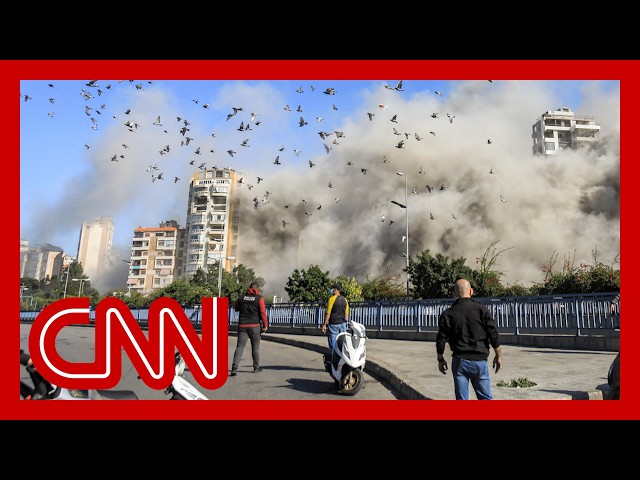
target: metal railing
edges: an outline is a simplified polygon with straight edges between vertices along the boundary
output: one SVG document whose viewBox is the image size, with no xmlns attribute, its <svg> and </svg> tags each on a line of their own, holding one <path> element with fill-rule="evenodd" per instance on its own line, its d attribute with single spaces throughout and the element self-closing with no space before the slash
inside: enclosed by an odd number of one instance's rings
<svg viewBox="0 0 640 480">
<path fill-rule="evenodd" d="M 614 334 L 619 328 L 619 304 L 611 315 L 610 304 L 617 292 L 590 294 L 473 298 L 488 307 L 495 320 L 500 333 L 521 334 L 593 335 Z M 453 303 L 453 298 L 423 300 L 366 302 L 350 302 L 350 318 L 364 324 L 368 330 L 393 331 L 435 332 L 438 328 L 438 319 L 441 313 Z M 321 328 L 326 308 L 326 302 L 318 303 L 285 303 L 267 304 L 267 312 L 270 326 Z M 195 324 L 201 323 L 201 311 L 199 307 L 185 308 L 185 314 Z M 138 322 L 146 323 L 148 319 L 148 309 L 131 309 L 132 313 Z M 239 315 L 229 306 L 229 326 L 237 325 Z M 21 312 L 21 321 L 33 321 L 39 312 Z M 96 313 L 92 310 L 90 314 L 92 319 Z"/>
</svg>

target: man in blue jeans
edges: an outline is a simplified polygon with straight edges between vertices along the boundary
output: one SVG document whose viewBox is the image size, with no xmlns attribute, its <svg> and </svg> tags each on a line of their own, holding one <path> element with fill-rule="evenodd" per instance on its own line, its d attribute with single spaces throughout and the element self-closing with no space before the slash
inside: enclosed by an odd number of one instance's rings
<svg viewBox="0 0 640 480">
<path fill-rule="evenodd" d="M 443 311 L 439 318 L 436 342 L 436 347 L 439 371 L 445 375 L 449 365 L 443 357 L 447 341 L 452 351 L 452 371 L 454 378 L 455 400 L 469 400 L 469 382 L 473 387 L 478 400 L 492 400 L 490 376 L 487 360 L 490 352 L 490 345 L 494 350 L 493 366 L 496 374 L 501 367 L 501 352 L 499 336 L 495 322 L 487 307 L 471 299 L 473 292 L 469 281 L 465 279 L 458 279 L 454 286 L 454 293 L 457 298 L 452 306 Z"/>
<path fill-rule="evenodd" d="M 349 304 L 346 298 L 341 295 L 341 285 L 336 282 L 330 288 L 330 292 L 331 296 L 328 301 L 324 322 L 321 329 L 323 334 L 328 333 L 329 358 L 331 358 L 336 346 L 336 341 L 338 334 L 347 331 L 349 314 Z"/>
</svg>

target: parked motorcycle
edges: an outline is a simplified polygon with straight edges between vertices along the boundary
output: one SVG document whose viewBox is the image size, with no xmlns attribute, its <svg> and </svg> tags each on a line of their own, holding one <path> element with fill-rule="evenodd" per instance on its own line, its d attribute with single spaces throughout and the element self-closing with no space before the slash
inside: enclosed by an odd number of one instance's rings
<svg viewBox="0 0 640 480">
<path fill-rule="evenodd" d="M 323 358 L 326 369 L 333 379 L 341 394 L 352 396 L 356 394 L 362 389 L 364 381 L 364 369 L 366 361 L 366 330 L 364 325 L 358 322 L 350 321 L 346 331 L 339 333 L 336 339 L 336 347 L 332 356 L 325 354 Z"/>
<path fill-rule="evenodd" d="M 25 368 L 31 380 L 31 385 L 21 379 L 20 395 L 23 400 L 139 400 L 135 392 L 130 390 L 111 390 L 69 389 L 52 384 L 45 379 L 32 365 L 28 364 L 29 355 L 21 350 L 21 363 Z M 180 353 L 175 352 L 175 375 L 171 385 L 164 390 L 165 394 L 170 395 L 170 400 L 207 400 L 209 399 L 183 377 L 186 364 Z"/>
</svg>

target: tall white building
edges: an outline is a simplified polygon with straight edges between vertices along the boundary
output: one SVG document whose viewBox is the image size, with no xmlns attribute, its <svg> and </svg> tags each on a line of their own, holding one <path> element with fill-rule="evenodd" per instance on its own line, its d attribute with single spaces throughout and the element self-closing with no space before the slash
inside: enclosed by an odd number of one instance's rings
<svg viewBox="0 0 640 480">
<path fill-rule="evenodd" d="M 236 192 L 238 185 L 238 175 L 234 170 L 227 168 L 220 169 L 215 168 L 195 173 L 190 182 L 185 232 L 185 246 L 182 276 L 190 279 L 198 269 L 208 270 L 208 268 L 221 262 L 224 269 L 229 272 L 236 265 L 240 263 L 237 256 L 238 232 L 238 210 L 239 198 Z"/>
<path fill-rule="evenodd" d="M 88 222 L 84 222 L 81 229 L 78 247 L 77 260 L 82 266 L 84 275 L 89 278 L 95 281 L 96 278 L 109 267 L 110 257 L 114 231 L 114 226 L 112 217 L 100 217 L 94 221 Z"/>
<path fill-rule="evenodd" d="M 576 149 L 582 146 L 594 144 L 597 140 L 597 135 L 600 130 L 600 126 L 596 124 L 593 117 L 581 116 L 576 116 L 570 108 L 561 107 L 554 111 L 547 111 L 538 118 L 532 127 L 533 149 L 533 155 L 554 155 L 560 150 L 567 148 Z"/>
</svg>

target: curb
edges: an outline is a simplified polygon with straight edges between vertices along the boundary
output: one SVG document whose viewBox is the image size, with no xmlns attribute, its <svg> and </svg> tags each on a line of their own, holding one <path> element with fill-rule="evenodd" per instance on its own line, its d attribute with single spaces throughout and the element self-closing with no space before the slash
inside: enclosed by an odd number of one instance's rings
<svg viewBox="0 0 640 480">
<path fill-rule="evenodd" d="M 410 385 L 411 382 L 400 377 L 383 364 L 374 360 L 368 358 L 365 367 L 364 371 L 381 382 L 397 391 L 405 400 L 434 400 Z M 262 339 L 289 345 L 314 351 L 321 353 L 326 353 L 329 349 L 327 347 L 299 340 L 282 337 L 268 336 L 262 336 Z M 568 400 L 608 400 L 609 391 L 605 386 L 604 390 L 596 389 L 590 391 L 574 393 Z"/>
</svg>

